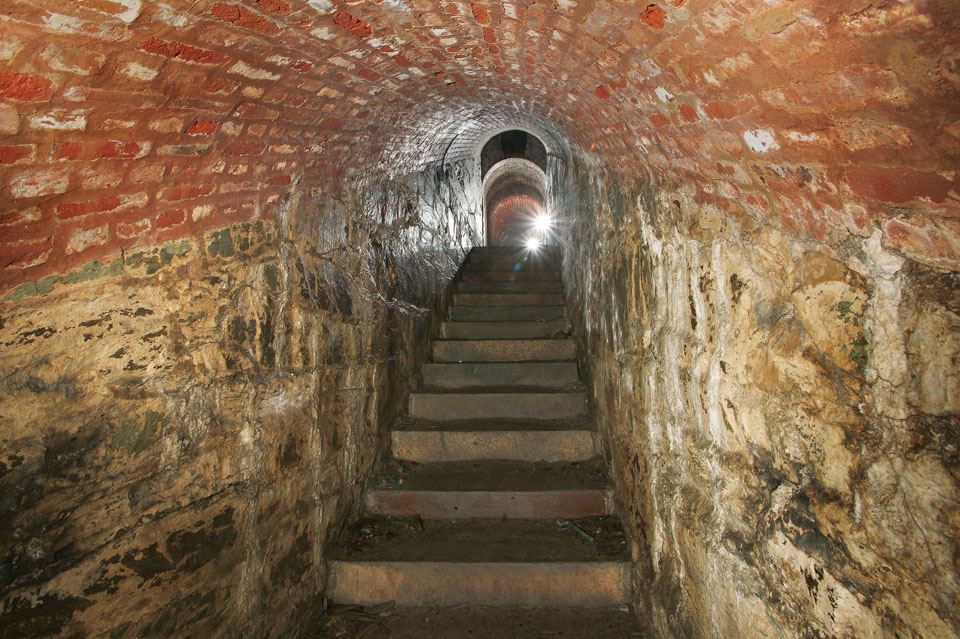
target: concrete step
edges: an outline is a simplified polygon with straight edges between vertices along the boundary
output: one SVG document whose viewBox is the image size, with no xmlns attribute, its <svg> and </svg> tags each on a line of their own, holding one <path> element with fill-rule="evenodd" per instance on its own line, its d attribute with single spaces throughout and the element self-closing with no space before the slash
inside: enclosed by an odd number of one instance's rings
<svg viewBox="0 0 960 639">
<path fill-rule="evenodd" d="M 568 336 L 572 330 L 568 319 L 536 322 L 443 322 L 440 329 L 440 337 L 444 339 L 467 340 L 513 339 L 548 338 L 558 338 Z"/>
<path fill-rule="evenodd" d="M 586 423 L 565 421 L 553 422 L 517 422 L 506 420 L 469 420 L 449 422 L 431 422 L 407 419 L 391 434 L 392 455 L 399 460 L 423 463 L 477 460 L 510 460 L 528 462 L 581 462 L 594 458 L 600 452 L 594 431 Z"/>
<path fill-rule="evenodd" d="M 561 282 L 557 281 L 537 282 L 538 281 L 524 282 L 472 282 L 458 281 L 456 285 L 457 292 L 469 293 L 562 293 L 563 289 Z"/>
<path fill-rule="evenodd" d="M 551 389 L 571 389 L 579 386 L 578 366 L 573 362 L 553 362 L 521 363 L 425 363 L 421 370 L 423 386 L 430 389 L 453 389 L 503 387 L 538 388 Z"/>
<path fill-rule="evenodd" d="M 576 605 L 597 606 L 628 603 L 631 595 L 628 544 L 618 524 L 613 517 L 593 517 L 581 519 L 555 521 L 480 519 L 422 521 L 392 518 L 361 518 L 346 532 L 343 543 L 331 553 L 327 598 L 334 603 L 368 605 L 394 600 L 398 606 L 423 605 L 520 605 L 532 607 Z"/>
<path fill-rule="evenodd" d="M 453 304 L 460 306 L 489 306 L 493 307 L 516 306 L 561 306 L 565 304 L 562 294 L 554 293 L 455 293 Z"/>
<path fill-rule="evenodd" d="M 561 305 L 548 306 L 541 305 L 539 306 L 452 306 L 449 310 L 449 318 L 454 321 L 544 321 L 561 319 L 566 317 L 565 307 Z"/>
<path fill-rule="evenodd" d="M 433 358 L 435 362 L 524 362 L 573 360 L 575 356 L 575 342 L 571 339 L 488 339 L 484 340 L 438 340 L 433 342 Z"/>
<path fill-rule="evenodd" d="M 586 415 L 586 397 L 584 392 L 532 393 L 525 392 L 517 393 L 411 393 L 408 410 L 410 416 L 416 419 L 439 421 L 470 418 L 481 419 L 571 419 Z"/>
<path fill-rule="evenodd" d="M 606 472 L 601 462 L 579 463 L 529 463 L 510 461 L 482 461 L 424 464 L 406 464 L 394 461 L 382 471 L 365 494 L 366 513 L 373 515 L 408 517 L 418 516 L 424 519 L 457 518 L 486 518 L 547 519 L 584 517 L 611 514 L 611 493 L 607 486 Z"/>
</svg>

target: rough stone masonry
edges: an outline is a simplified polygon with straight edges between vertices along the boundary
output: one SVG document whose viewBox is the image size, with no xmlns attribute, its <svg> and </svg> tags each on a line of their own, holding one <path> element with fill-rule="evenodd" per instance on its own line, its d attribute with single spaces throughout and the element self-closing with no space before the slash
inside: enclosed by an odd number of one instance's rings
<svg viewBox="0 0 960 639">
<path fill-rule="evenodd" d="M 3 0 L 0 20 L 0 637 L 297 636 L 324 592 L 324 551 L 348 517 L 405 397 L 464 249 L 482 241 L 479 149 L 490 136 L 514 127 L 536 134 L 548 149 L 548 201 L 560 220 L 567 288 L 622 516 L 634 547 L 638 613 L 657 637 L 958 637 L 960 354 L 960 5 L 951 0 L 515 0 L 506 2 L 423 0 Z"/>
</svg>

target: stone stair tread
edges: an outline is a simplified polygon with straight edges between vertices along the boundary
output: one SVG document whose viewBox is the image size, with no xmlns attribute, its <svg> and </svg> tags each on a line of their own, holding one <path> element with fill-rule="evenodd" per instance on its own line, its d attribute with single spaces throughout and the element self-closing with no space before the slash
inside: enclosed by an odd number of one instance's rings
<svg viewBox="0 0 960 639">
<path fill-rule="evenodd" d="M 508 339 L 462 340 L 438 339 L 433 342 L 433 359 L 435 363 L 486 362 L 532 362 L 537 361 L 574 362 L 576 353 L 574 340 L 568 338 L 546 338 L 542 339 Z"/>
<path fill-rule="evenodd" d="M 465 293 L 459 292 L 454 294 L 454 304 L 460 306 L 493 306 L 497 307 L 512 306 L 554 306 L 563 305 L 564 301 L 562 295 L 558 293 L 520 293 L 514 292 L 492 293 Z"/>
<path fill-rule="evenodd" d="M 550 293 L 563 293 L 562 283 L 558 282 L 486 282 L 482 281 L 468 282 L 460 280 L 456 284 L 456 292 L 467 293 Z"/>
<path fill-rule="evenodd" d="M 535 392 L 527 391 L 507 393 L 468 393 L 451 391 L 442 393 L 423 392 L 413 393 L 409 396 L 408 411 L 411 416 L 440 421 L 455 419 L 470 415 L 481 418 L 505 418 L 536 419 L 540 416 L 559 419 L 575 417 L 586 413 L 587 405 L 585 393 L 573 391 L 543 392 L 542 388 Z"/>
<path fill-rule="evenodd" d="M 592 420 L 586 418 L 546 420 L 534 419 L 469 419 L 434 421 L 405 417 L 398 420 L 394 426 L 394 430 L 399 431 L 460 432 L 523 432 L 588 431 L 592 432 L 596 430 Z"/>
<path fill-rule="evenodd" d="M 528 462 L 497 460 L 421 463 L 392 461 L 384 465 L 370 487 L 377 490 L 410 491 L 456 491 L 489 492 L 593 490 L 605 490 L 609 484 L 605 464 L 599 459 L 583 462 Z"/>
<path fill-rule="evenodd" d="M 462 639 L 467 636 L 473 639 L 529 639 L 533 637 L 549 637 L 553 639 L 630 639 L 642 637 L 636 618 L 627 606 L 549 608 L 503 607 L 470 605 L 466 606 L 436 606 L 398 607 L 388 615 L 379 617 L 375 625 L 363 629 L 365 639 Z M 361 629 L 359 621 L 349 628 L 348 637 L 356 636 Z M 338 608 L 334 605 L 324 619 L 337 619 Z"/>
<path fill-rule="evenodd" d="M 479 340 L 558 339 L 569 337 L 572 329 L 570 322 L 566 319 L 559 320 L 486 322 L 482 321 L 446 321 L 442 323 L 440 330 L 440 338 L 444 340 L 460 340 L 475 341 Z"/>
<path fill-rule="evenodd" d="M 556 304 L 554 305 L 500 306 L 479 305 L 475 306 L 456 305 L 449 307 L 449 320 L 454 321 L 475 321 L 494 322 L 511 321 L 552 321 L 566 318 L 566 306 Z"/>
<path fill-rule="evenodd" d="M 364 562 L 548 563 L 561 562 L 621 562 L 629 559 L 629 548 L 617 518 L 613 516 L 597 516 L 572 520 L 480 519 L 424 520 L 393 517 L 362 517 L 347 529 L 340 544 L 331 551 L 330 559 L 335 561 Z"/>
</svg>

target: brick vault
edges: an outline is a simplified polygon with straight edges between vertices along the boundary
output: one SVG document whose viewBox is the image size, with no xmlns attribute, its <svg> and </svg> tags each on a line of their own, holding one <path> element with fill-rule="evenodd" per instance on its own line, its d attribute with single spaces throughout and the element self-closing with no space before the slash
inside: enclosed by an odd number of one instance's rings
<svg viewBox="0 0 960 639">
<path fill-rule="evenodd" d="M 960 5 L 950 0 L 515 0 L 510 2 L 421 0 L 1 0 L 0 28 L 0 637 L 309 636 L 327 584 L 327 557 L 383 454 L 451 298 L 451 282 L 469 249 L 487 241 L 481 152 L 492 136 L 520 129 L 543 143 L 527 179 L 497 190 L 498 210 L 546 210 L 562 260 L 563 289 L 596 427 L 630 548 L 635 610 L 654 636 L 945 637 L 960 635 L 958 415 L 960 411 L 960 186 Z"/>
</svg>

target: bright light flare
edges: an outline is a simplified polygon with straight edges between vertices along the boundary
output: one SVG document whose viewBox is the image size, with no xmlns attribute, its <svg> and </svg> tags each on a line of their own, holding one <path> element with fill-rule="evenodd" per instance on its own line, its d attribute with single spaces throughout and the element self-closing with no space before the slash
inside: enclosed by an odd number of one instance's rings
<svg viewBox="0 0 960 639">
<path fill-rule="evenodd" d="M 549 215 L 541 214 L 534 218 L 533 225 L 535 230 L 541 233 L 545 233 L 551 229 L 553 225 L 553 219 Z"/>
<path fill-rule="evenodd" d="M 525 246 L 528 251 L 534 252 L 538 251 L 541 245 L 541 241 L 535 237 L 528 237 L 525 242 Z"/>
</svg>

